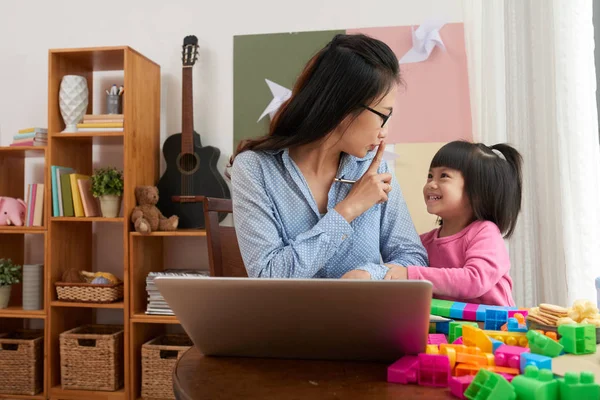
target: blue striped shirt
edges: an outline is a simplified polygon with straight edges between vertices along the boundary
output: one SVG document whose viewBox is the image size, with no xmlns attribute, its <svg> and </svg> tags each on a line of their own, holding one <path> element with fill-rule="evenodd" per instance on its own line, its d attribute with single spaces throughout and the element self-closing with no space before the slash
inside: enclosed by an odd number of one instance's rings
<svg viewBox="0 0 600 400">
<path fill-rule="evenodd" d="M 388 269 L 384 264 L 413 265 L 428 266 L 427 255 L 414 226 L 396 178 L 392 178 L 392 188 L 386 203 L 375 205 L 349 223 L 333 208 L 345 198 L 352 186 L 348 184 L 334 182 L 328 194 L 327 213 L 321 215 L 307 183 L 296 164 L 290 157 L 287 149 L 276 151 L 246 151 L 237 155 L 231 169 L 233 216 L 241 254 L 249 277 L 295 278 L 339 278 L 348 271 L 355 269 L 368 271 L 373 279 L 383 279 Z M 347 179 L 358 180 L 368 168 L 376 152 L 372 150 L 362 159 L 343 153 L 337 176 Z M 391 172 L 384 159 L 378 168 L 378 173 Z"/>
</svg>

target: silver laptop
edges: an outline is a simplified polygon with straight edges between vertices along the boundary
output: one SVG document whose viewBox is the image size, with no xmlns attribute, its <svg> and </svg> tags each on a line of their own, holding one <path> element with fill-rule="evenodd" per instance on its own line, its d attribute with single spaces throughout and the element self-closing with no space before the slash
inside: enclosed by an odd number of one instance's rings
<svg viewBox="0 0 600 400">
<path fill-rule="evenodd" d="M 427 281 L 388 281 L 321 279 L 222 278 L 190 277 L 155 277 L 155 284 L 189 336 L 201 353 L 208 356 L 224 356 L 393 362 L 403 355 L 424 352 L 428 334 L 432 285 Z"/>
</svg>

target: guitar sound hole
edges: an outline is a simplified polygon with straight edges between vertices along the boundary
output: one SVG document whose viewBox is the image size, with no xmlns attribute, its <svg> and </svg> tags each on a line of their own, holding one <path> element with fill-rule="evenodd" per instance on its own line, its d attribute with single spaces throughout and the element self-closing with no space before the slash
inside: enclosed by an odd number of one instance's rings
<svg viewBox="0 0 600 400">
<path fill-rule="evenodd" d="M 197 171 L 199 167 L 199 159 L 196 153 L 183 153 L 178 156 L 177 160 L 177 164 L 179 169 L 182 174 L 190 175 Z"/>
</svg>

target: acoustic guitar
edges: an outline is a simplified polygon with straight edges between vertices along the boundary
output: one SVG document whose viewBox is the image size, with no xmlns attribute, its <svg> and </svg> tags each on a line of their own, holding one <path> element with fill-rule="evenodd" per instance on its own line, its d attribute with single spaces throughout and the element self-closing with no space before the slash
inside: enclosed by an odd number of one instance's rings
<svg viewBox="0 0 600 400">
<path fill-rule="evenodd" d="M 178 228 L 186 229 L 193 228 L 201 229 L 205 227 L 202 197 L 231 198 L 229 189 L 224 179 L 216 167 L 221 152 L 218 148 L 210 146 L 202 146 L 200 136 L 194 129 L 193 122 L 193 95 L 192 68 L 197 60 L 198 52 L 198 39 L 193 35 L 184 37 L 182 55 L 182 131 L 168 137 L 164 142 L 162 151 L 166 162 L 166 170 L 158 182 L 159 200 L 157 207 L 166 217 L 176 214 L 179 218 Z M 228 215 L 224 213 L 218 216 L 221 221 Z"/>
</svg>

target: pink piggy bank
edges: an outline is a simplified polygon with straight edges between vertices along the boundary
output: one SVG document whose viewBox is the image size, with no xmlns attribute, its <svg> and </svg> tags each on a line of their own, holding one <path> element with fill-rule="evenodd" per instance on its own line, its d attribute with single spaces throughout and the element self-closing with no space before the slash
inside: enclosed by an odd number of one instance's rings
<svg viewBox="0 0 600 400">
<path fill-rule="evenodd" d="M 10 197 L 0 197 L 0 226 L 11 225 L 19 226 L 23 226 L 25 218 L 26 210 L 26 204 L 23 200 Z"/>
</svg>

